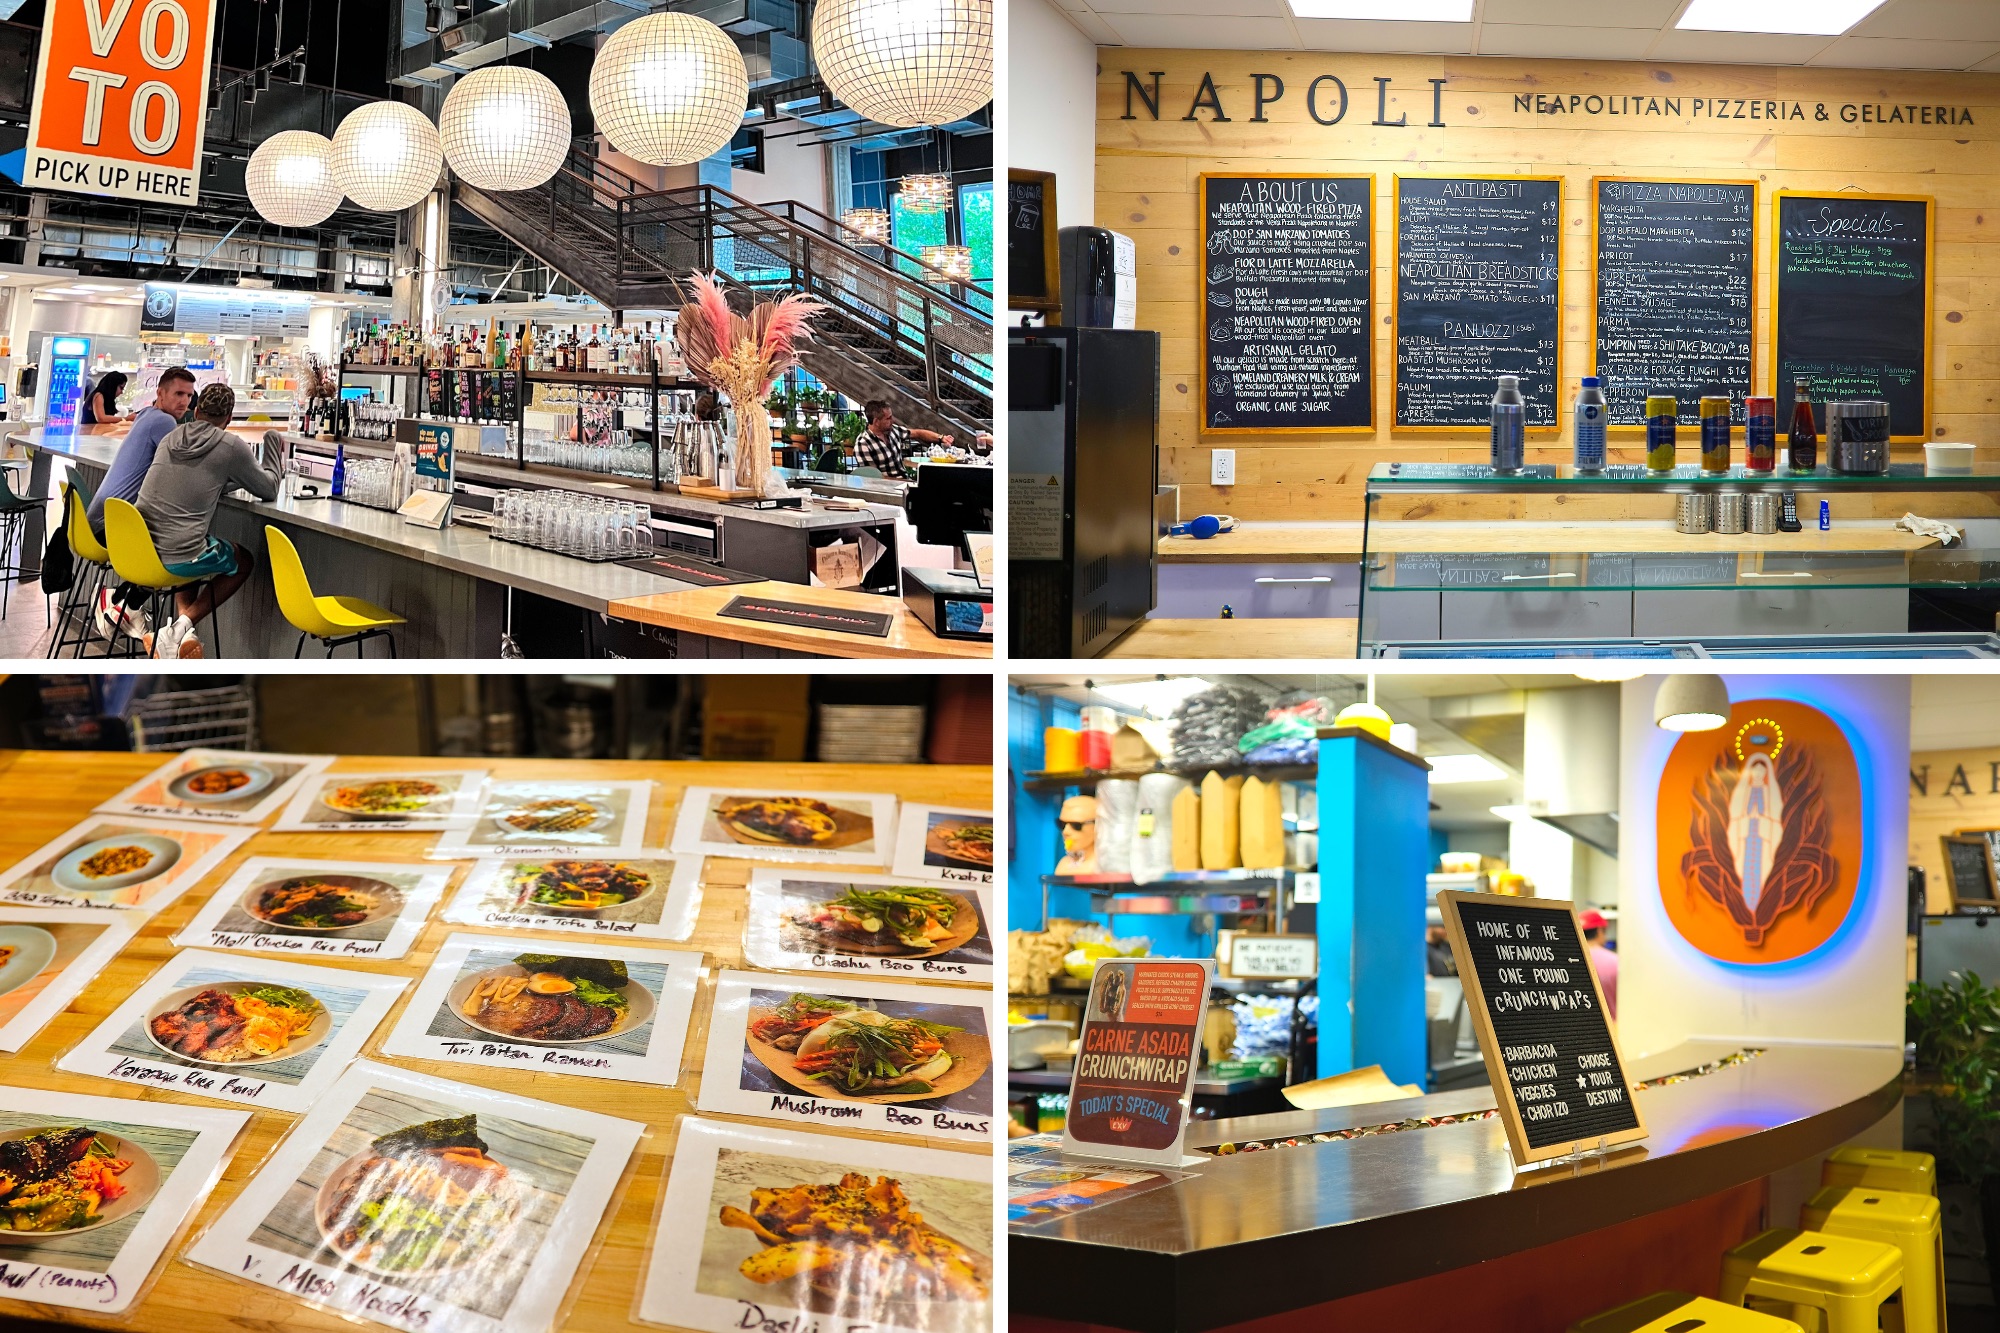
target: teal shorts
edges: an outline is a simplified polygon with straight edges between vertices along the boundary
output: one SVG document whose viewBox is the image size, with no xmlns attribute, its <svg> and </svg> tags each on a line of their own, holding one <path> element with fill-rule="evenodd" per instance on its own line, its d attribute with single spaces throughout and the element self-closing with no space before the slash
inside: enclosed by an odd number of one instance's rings
<svg viewBox="0 0 2000 1333">
<path fill-rule="evenodd" d="M 202 554 L 193 561 L 180 563 L 164 563 L 165 570 L 178 577 L 192 580 L 227 577 L 239 572 L 234 545 L 210 535 Z"/>
</svg>

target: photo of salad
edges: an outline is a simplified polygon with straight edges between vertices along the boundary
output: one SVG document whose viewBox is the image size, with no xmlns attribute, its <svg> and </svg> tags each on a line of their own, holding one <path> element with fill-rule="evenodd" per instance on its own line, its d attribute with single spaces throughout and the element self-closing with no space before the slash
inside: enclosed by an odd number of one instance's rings
<svg viewBox="0 0 2000 1333">
<path fill-rule="evenodd" d="M 786 1083 L 815 1095 L 882 1103 L 905 1102 L 945 1097 L 975 1084 L 991 1063 L 984 1037 L 959 1027 L 894 1013 L 831 996 L 794 993 L 775 1006 L 754 1004 L 750 1010 L 745 1042 L 749 1055 Z"/>
<path fill-rule="evenodd" d="M 993 866 L 994 827 L 991 818 L 981 819 L 933 812 L 930 817 L 924 844 L 924 860 L 927 865 L 992 871 Z"/>
<path fill-rule="evenodd" d="M 967 897 L 941 889 L 915 886 L 850 884 L 837 896 L 810 902 L 787 913 L 787 923 L 804 936 L 805 947 L 812 951 L 921 957 L 944 953 L 970 941 L 978 930 L 978 911 Z"/>
<path fill-rule="evenodd" d="M 476 1265 L 505 1244 L 522 1216 L 522 1189 L 507 1165 L 490 1156 L 487 1142 L 479 1135 L 476 1114 L 412 1124 L 373 1138 L 368 1148 L 336 1166 L 317 1191 L 313 1216 L 326 1245 L 348 1263 L 378 1276 L 400 1280 L 445 1274 Z"/>
<path fill-rule="evenodd" d="M 591 913 L 635 902 L 654 892 L 655 882 L 651 873 L 628 862 L 569 860 L 542 863 L 518 862 L 511 869 L 511 888 L 519 908 L 559 913 Z"/>
<path fill-rule="evenodd" d="M 324 933 L 354 929 L 397 914 L 405 901 L 400 889 L 384 881 L 350 874 L 297 875 L 274 883 L 255 885 L 241 900 L 242 909 L 258 921 L 289 930 Z"/>
<path fill-rule="evenodd" d="M 159 1189 L 160 1168 L 144 1150 L 116 1135 L 83 1126 L 56 1126 L 13 1132 L 0 1141 L 0 1244 L 25 1242 L 104 1227 L 138 1210 Z"/>
<path fill-rule="evenodd" d="M 864 811 L 844 808 L 821 799 L 802 797 L 721 796 L 715 802 L 714 817 L 728 837 L 738 843 L 805 849 L 836 849 L 869 841 L 874 835 L 874 818 Z"/>
<path fill-rule="evenodd" d="M 523 953 L 507 965 L 462 975 L 447 994 L 450 1008 L 465 1024 L 496 1036 L 541 1044 L 570 1044 L 605 1039 L 636 1028 L 653 1016 L 655 999 L 645 987 L 632 985 L 625 963 L 610 959 Z"/>
<path fill-rule="evenodd" d="M 257 982 L 220 982 L 168 994 L 147 1018 L 146 1030 L 152 1042 L 164 1051 L 199 1063 L 215 1065 L 255 1065 L 291 1058 L 321 1043 L 332 1030 L 331 1014 L 320 1001 L 304 989 Z"/>
<path fill-rule="evenodd" d="M 360 818 L 382 818 L 403 816 L 422 812 L 433 803 L 451 794 L 443 784 L 425 779 L 407 779 L 375 780 L 354 784 L 332 786 L 321 794 L 319 801 L 331 810 Z"/>
</svg>

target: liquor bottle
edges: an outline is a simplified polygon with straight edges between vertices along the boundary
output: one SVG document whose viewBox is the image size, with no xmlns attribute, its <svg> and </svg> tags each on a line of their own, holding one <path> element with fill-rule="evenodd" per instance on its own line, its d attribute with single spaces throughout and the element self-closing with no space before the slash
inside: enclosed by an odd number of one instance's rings
<svg viewBox="0 0 2000 1333">
<path fill-rule="evenodd" d="M 331 478 L 331 494 L 335 499 L 344 496 L 345 478 L 344 442 L 337 442 L 335 458 Z"/>
<path fill-rule="evenodd" d="M 1807 381 L 1803 378 L 1795 378 L 1795 401 L 1788 442 L 1788 468 L 1793 471 L 1814 471 L 1817 463 L 1817 428 L 1809 399 Z"/>
</svg>

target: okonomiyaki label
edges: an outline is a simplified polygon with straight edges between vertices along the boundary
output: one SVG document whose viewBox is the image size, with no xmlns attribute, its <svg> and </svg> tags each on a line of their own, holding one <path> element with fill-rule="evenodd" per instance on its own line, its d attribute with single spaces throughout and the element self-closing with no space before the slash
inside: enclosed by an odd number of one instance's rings
<svg viewBox="0 0 2000 1333">
<path fill-rule="evenodd" d="M 1190 1096 L 1213 964 L 1206 960 L 1104 960 L 1095 969 L 1071 1084 L 1063 1150 L 1074 1154 L 1179 1165 L 1190 1109 Z"/>
</svg>

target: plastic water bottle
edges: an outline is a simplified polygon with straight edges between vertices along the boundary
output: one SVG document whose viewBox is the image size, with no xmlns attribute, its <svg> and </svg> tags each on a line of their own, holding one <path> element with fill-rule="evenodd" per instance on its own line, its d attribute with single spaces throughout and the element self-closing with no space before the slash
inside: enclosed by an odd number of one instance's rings
<svg viewBox="0 0 2000 1333">
<path fill-rule="evenodd" d="M 1498 376 L 1498 388 L 1491 405 L 1491 426 L 1490 465 L 1494 472 L 1504 474 L 1518 473 L 1524 464 L 1524 426 L 1525 402 L 1518 388 L 1518 376 Z"/>
<path fill-rule="evenodd" d="M 1587 376 L 1582 379 L 1574 414 L 1574 468 L 1580 473 L 1598 473 L 1604 469 L 1606 462 L 1606 432 L 1608 407 L 1599 376 Z"/>
<path fill-rule="evenodd" d="M 345 480 L 344 443 L 337 443 L 331 478 L 331 495 L 335 498 L 343 497 L 345 488 Z"/>
</svg>

